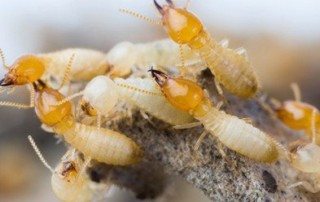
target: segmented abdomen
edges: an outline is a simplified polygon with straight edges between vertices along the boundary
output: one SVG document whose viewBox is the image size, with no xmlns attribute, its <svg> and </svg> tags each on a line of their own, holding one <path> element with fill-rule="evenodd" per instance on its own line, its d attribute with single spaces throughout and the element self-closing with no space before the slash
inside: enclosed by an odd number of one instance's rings
<svg viewBox="0 0 320 202">
<path fill-rule="evenodd" d="M 138 162 L 141 158 L 143 153 L 139 146 L 131 139 L 122 134 L 118 133 L 118 132 L 103 128 L 98 129 L 98 128 L 78 123 L 74 123 L 69 129 L 65 130 L 62 134 L 67 142 L 86 156 L 101 162 L 114 165 L 129 165 Z"/>
<path fill-rule="evenodd" d="M 269 136 L 255 127 L 236 117 L 225 113 L 214 108 L 203 117 L 199 118 L 199 119 L 203 124 L 206 129 L 213 135 L 217 137 L 224 145 L 233 150 L 241 154 L 257 161 L 269 163 L 274 161 L 278 159 L 279 155 L 279 151 L 277 146 Z"/>
<path fill-rule="evenodd" d="M 157 118 L 166 122 L 172 125 L 177 125 L 189 123 L 195 120 L 186 112 L 182 111 L 175 108 L 168 102 L 155 82 L 151 79 L 147 78 L 143 79 L 139 78 L 133 78 L 125 79 L 117 78 L 113 80 L 119 87 L 119 94 L 123 97 L 129 102 L 130 102 L 139 108 L 149 113 Z"/>
<path fill-rule="evenodd" d="M 246 57 L 240 55 L 233 50 L 228 48 L 224 48 L 219 44 L 212 39 L 209 33 L 203 31 L 199 36 L 192 41 L 189 45 L 192 49 L 197 51 L 208 66 L 214 75 L 218 82 L 222 84 L 227 90 L 236 95 L 242 97 L 247 98 L 255 95 L 257 91 L 259 86 L 257 77 L 250 64 Z M 200 46 L 196 46 L 192 44 L 203 44 Z"/>
</svg>

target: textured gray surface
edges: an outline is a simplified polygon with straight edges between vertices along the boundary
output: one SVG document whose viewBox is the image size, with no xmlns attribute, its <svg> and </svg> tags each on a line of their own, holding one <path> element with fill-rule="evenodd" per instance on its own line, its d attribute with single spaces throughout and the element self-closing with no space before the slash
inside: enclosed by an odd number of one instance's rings
<svg viewBox="0 0 320 202">
<path fill-rule="evenodd" d="M 169 125 L 154 118 L 151 118 L 151 122 L 145 119 L 138 113 L 133 113 L 133 122 L 128 118 L 124 118 L 114 123 L 111 127 L 122 132 L 132 138 L 140 144 L 145 151 L 145 160 L 151 164 L 155 163 L 162 166 L 165 173 L 170 174 L 179 175 L 194 186 L 202 190 L 204 194 L 214 201 L 228 201 L 249 200 L 254 201 L 258 200 L 267 201 L 316 201 L 319 195 L 312 194 L 305 191 L 301 188 L 288 189 L 287 186 L 298 181 L 299 173 L 290 167 L 287 162 L 281 161 L 268 165 L 255 162 L 237 154 L 223 146 L 219 147 L 226 153 L 226 157 L 222 156 L 218 149 L 220 144 L 211 135 L 205 138 L 198 151 L 194 151 L 193 147 L 203 128 L 199 127 L 182 130 L 175 130 Z M 236 115 L 242 118 L 251 118 L 254 125 L 267 132 L 276 139 L 280 141 L 285 145 L 290 141 L 294 140 L 299 135 L 285 128 L 266 108 L 261 105 L 261 101 L 254 99 L 250 101 L 240 100 L 230 95 L 226 95 L 226 103 L 223 107 L 228 113 Z M 213 100 L 217 101 L 216 91 L 214 87 L 213 78 L 210 72 L 206 71 L 199 77 L 199 81 L 208 91 Z M 125 186 L 134 188 L 137 185 L 123 182 Z M 142 170 L 148 170 L 148 166 L 140 166 Z M 92 170 L 99 169 L 101 175 L 101 165 Z M 102 170 L 101 180 L 108 175 L 104 175 Z M 124 174 L 119 172 L 119 177 Z"/>
</svg>

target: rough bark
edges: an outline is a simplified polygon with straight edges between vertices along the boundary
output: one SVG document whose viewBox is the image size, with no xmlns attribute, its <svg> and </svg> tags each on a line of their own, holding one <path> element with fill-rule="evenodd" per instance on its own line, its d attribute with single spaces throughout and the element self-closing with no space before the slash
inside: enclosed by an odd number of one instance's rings
<svg viewBox="0 0 320 202">
<path fill-rule="evenodd" d="M 203 128 L 199 126 L 194 128 L 182 130 L 175 130 L 170 125 L 151 117 L 151 121 L 144 118 L 137 112 L 133 114 L 133 120 L 132 124 L 128 118 L 124 118 L 114 123 L 111 127 L 122 132 L 132 138 L 141 145 L 145 152 L 144 163 L 139 169 L 150 171 L 144 175 L 145 171 L 137 171 L 141 173 L 141 181 L 146 176 L 154 174 L 149 167 L 151 165 L 160 165 L 166 174 L 175 175 L 179 175 L 194 186 L 201 190 L 209 198 L 214 201 L 231 201 L 246 200 L 255 201 L 259 199 L 265 201 L 315 201 L 320 195 L 308 193 L 302 188 L 287 189 L 288 186 L 298 181 L 303 175 L 295 170 L 285 160 L 280 160 L 273 164 L 269 165 L 255 162 L 232 151 L 220 144 L 212 135 L 208 135 L 202 143 L 198 151 L 195 151 L 193 147 Z M 226 112 L 237 116 L 241 118 L 250 118 L 255 126 L 268 133 L 273 137 L 285 145 L 297 138 L 299 134 L 288 129 L 275 117 L 273 113 L 266 108 L 264 102 L 261 98 L 256 98 L 249 100 L 242 100 L 230 95 L 225 95 L 226 103 L 222 108 Z M 119 171 L 113 171 L 112 178 L 116 179 L 120 177 L 128 179 L 121 182 L 117 181 L 118 184 L 124 184 L 125 187 L 131 188 L 137 192 L 146 192 L 144 193 L 136 193 L 146 197 L 155 196 L 161 192 L 165 183 L 160 183 L 152 189 L 145 190 L 141 187 L 150 185 L 152 180 L 161 181 L 163 174 L 153 179 L 143 180 L 144 185 L 137 185 L 132 178 L 136 179 L 137 175 L 123 174 L 130 172 L 131 168 L 112 168 Z M 214 86 L 213 77 L 209 71 L 204 71 L 198 80 L 209 93 L 213 101 L 219 100 Z M 91 172 L 99 173 L 97 180 L 101 181 L 109 179 L 110 170 L 107 165 L 98 164 L 92 168 Z M 224 152 L 226 156 L 221 155 Z M 140 186 L 139 191 L 136 190 Z"/>
</svg>

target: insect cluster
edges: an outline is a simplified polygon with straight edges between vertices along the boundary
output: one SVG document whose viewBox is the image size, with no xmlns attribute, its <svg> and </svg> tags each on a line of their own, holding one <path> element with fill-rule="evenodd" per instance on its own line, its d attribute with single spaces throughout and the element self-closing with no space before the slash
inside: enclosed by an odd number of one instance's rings
<svg viewBox="0 0 320 202">
<path fill-rule="evenodd" d="M 133 44 L 129 42 L 120 43 L 106 54 L 98 51 L 85 49 L 68 49 L 52 53 L 26 55 L 18 58 L 13 65 L 7 66 L 2 53 L 3 65 L 8 71 L 0 83 L 2 91 L 26 85 L 30 92 L 30 104 L 24 104 L 2 101 L 0 106 L 23 108 L 33 108 L 42 124 L 67 142 L 71 147 L 54 170 L 48 165 L 31 137 L 28 138 L 40 159 L 52 171 L 52 187 L 58 198 L 65 201 L 90 201 L 94 194 L 88 175 L 84 171 L 92 160 L 108 164 L 125 166 L 137 163 L 143 158 L 143 148 L 124 134 L 101 126 L 102 116 L 112 120 L 112 114 L 117 113 L 119 103 L 129 103 L 139 109 L 177 128 L 185 128 L 201 125 L 206 129 L 195 145 L 195 150 L 207 133 L 215 137 L 228 148 L 255 161 L 266 163 L 272 163 L 280 159 L 285 159 L 294 167 L 302 172 L 320 174 L 320 139 L 318 131 L 320 118 L 319 111 L 312 106 L 302 103 L 298 100 L 286 102 L 277 106 L 276 113 L 285 124 L 294 129 L 304 130 L 310 140 L 297 142 L 286 148 L 269 135 L 246 121 L 221 110 L 219 103 L 213 103 L 204 89 L 194 81 L 196 74 L 208 67 L 214 76 L 218 92 L 223 96 L 222 87 L 231 93 L 244 99 L 249 99 L 256 96 L 260 88 L 257 76 L 254 71 L 243 48 L 233 50 L 227 47 L 228 42 L 224 40 L 219 43 L 212 38 L 199 19 L 185 8 L 177 8 L 171 0 L 167 0 L 167 5 L 160 6 L 155 0 L 155 6 L 161 14 L 161 21 L 156 21 L 129 10 L 122 11 L 163 26 L 169 37 L 176 45 L 169 40 L 165 40 L 146 44 Z M 66 92 L 60 90 L 77 82 L 88 82 L 83 89 L 74 93 Z M 96 125 L 85 124 L 78 120 L 77 110 L 82 110 L 86 117 L 95 117 Z M 315 188 L 306 182 L 299 182 L 294 185 L 302 185 L 314 193 L 320 189 L 320 182 L 315 183 Z M 134 77 L 130 76 L 133 71 L 150 72 L 149 77 Z M 75 111 L 72 100 L 81 96 Z M 149 68 L 157 65 L 157 69 Z"/>
</svg>

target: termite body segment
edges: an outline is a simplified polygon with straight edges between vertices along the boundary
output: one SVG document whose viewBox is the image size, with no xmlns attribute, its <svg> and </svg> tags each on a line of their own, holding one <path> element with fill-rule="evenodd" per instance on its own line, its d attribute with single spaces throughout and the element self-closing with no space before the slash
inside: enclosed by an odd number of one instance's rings
<svg viewBox="0 0 320 202">
<path fill-rule="evenodd" d="M 247 58 L 243 55 L 233 50 L 222 46 L 211 37 L 209 32 L 207 32 L 199 19 L 193 14 L 185 9 L 176 8 L 171 2 L 167 5 L 161 6 L 154 0 L 155 4 L 162 16 L 162 22 L 170 38 L 178 44 L 187 45 L 193 50 L 197 52 L 210 69 L 219 83 L 221 83 L 227 90 L 236 95 L 245 98 L 249 98 L 253 96 L 257 93 L 259 86 L 257 76 Z"/>
<path fill-rule="evenodd" d="M 35 110 L 38 117 L 42 123 L 49 126 L 57 133 L 63 136 L 68 143 L 88 157 L 104 163 L 116 165 L 126 165 L 138 162 L 142 156 L 142 152 L 138 145 L 134 141 L 122 134 L 108 129 L 101 128 L 99 129 L 95 127 L 81 124 L 75 121 L 72 112 L 71 102 L 66 102 L 59 105 L 55 105 L 65 97 L 57 91 L 46 86 L 42 83 L 34 85 L 36 90 L 35 101 Z"/>
<path fill-rule="evenodd" d="M 116 78 L 113 80 L 106 76 L 98 76 L 89 82 L 83 92 L 82 103 L 82 109 L 88 113 L 86 114 L 96 114 L 93 112 L 98 112 L 103 115 L 107 116 L 109 112 L 115 105 L 121 99 L 132 104 L 138 108 L 147 112 L 159 119 L 164 121 L 173 125 L 177 125 L 189 123 L 193 121 L 192 116 L 185 112 L 175 108 L 165 99 L 156 83 L 150 78 L 130 78 L 126 79 Z"/>
<path fill-rule="evenodd" d="M 269 136 L 255 127 L 236 117 L 220 111 L 213 107 L 210 101 L 206 96 L 203 90 L 194 82 L 181 78 L 173 78 L 160 71 L 154 70 L 150 70 L 157 83 L 159 84 L 163 93 L 171 104 L 177 108 L 188 112 L 202 123 L 207 130 L 229 148 L 241 154 L 257 161 L 268 163 L 276 161 L 281 156 L 281 151 L 278 144 Z"/>
</svg>

